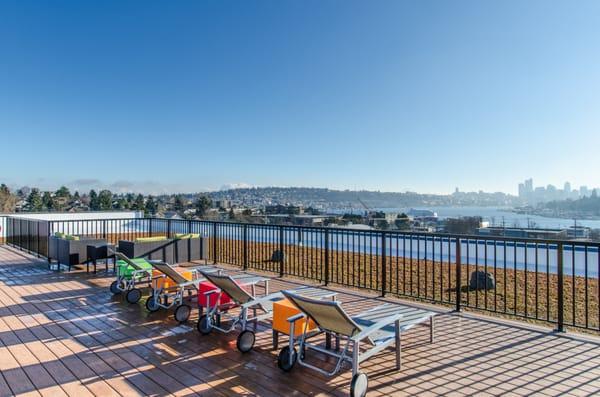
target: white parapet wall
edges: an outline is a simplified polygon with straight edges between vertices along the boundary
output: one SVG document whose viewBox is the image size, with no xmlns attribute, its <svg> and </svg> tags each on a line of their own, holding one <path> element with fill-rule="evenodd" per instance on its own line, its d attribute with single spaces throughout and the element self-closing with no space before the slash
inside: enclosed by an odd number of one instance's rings
<svg viewBox="0 0 600 397">
<path fill-rule="evenodd" d="M 69 221 L 70 229 L 74 231 L 85 228 L 86 233 L 92 233 L 99 232 L 99 230 L 89 230 L 103 227 L 107 227 L 109 232 L 118 225 L 120 226 L 128 220 L 143 218 L 144 214 L 143 211 L 103 211 L 99 212 L 88 212 L 70 213 L 66 212 L 62 213 L 58 212 L 40 213 L 4 213 L 0 214 L 0 238 L 6 237 L 6 217 L 33 219 L 51 221 Z M 120 220 L 107 223 L 103 226 L 101 220 Z M 84 222 L 87 220 L 98 220 L 98 222 Z M 56 227 L 51 232 L 60 231 Z M 58 227 L 63 224 L 59 223 Z"/>
</svg>

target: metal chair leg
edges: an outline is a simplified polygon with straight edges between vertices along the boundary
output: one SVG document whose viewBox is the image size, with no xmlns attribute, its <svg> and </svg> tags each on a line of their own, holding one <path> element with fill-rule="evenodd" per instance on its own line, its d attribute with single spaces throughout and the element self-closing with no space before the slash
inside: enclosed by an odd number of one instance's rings
<svg viewBox="0 0 600 397">
<path fill-rule="evenodd" d="M 401 365 L 401 337 L 400 326 L 399 321 L 395 321 L 395 338 L 396 360 L 396 369 L 400 371 Z"/>
</svg>

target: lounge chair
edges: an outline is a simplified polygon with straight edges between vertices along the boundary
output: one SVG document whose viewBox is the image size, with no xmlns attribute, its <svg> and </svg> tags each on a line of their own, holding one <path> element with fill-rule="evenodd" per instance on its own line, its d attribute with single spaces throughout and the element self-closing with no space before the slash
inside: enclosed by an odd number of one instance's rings
<svg viewBox="0 0 600 397">
<path fill-rule="evenodd" d="M 189 296 L 198 291 L 199 283 L 206 281 L 201 272 L 220 274 L 223 270 L 215 266 L 207 265 L 190 268 L 186 268 L 188 274 L 182 274 L 177 269 L 166 263 L 159 261 L 153 261 L 150 265 L 162 275 L 152 277 L 153 283 L 152 294 L 146 299 L 146 307 L 150 312 L 154 312 L 160 309 L 169 309 L 175 306 L 174 317 L 178 322 L 182 323 L 187 321 L 191 313 L 191 306 L 184 303 L 184 298 L 187 290 Z M 232 276 L 237 280 L 251 280 L 256 279 L 256 277 L 245 274 Z M 262 281 L 261 277 L 258 281 Z"/>
<path fill-rule="evenodd" d="M 180 322 L 184 322 L 188 320 L 191 313 L 191 306 L 184 303 L 184 296 L 186 291 L 197 291 L 199 281 L 193 273 L 191 279 L 185 277 L 173 267 L 166 263 L 162 262 L 155 262 L 151 264 L 153 268 L 163 274 L 152 279 L 162 278 L 163 282 L 162 286 L 158 288 L 153 288 L 152 293 L 146 301 L 146 308 L 151 312 L 155 312 L 161 308 L 168 309 L 175 307 L 174 316 L 176 321 Z M 164 286 L 164 278 L 168 278 L 176 284 L 172 286 Z M 214 267 L 207 266 L 206 271 L 212 268 L 216 270 Z"/>
<path fill-rule="evenodd" d="M 280 351 L 278 358 L 278 367 L 287 372 L 291 370 L 296 362 L 305 367 L 310 368 L 326 376 L 333 376 L 340 372 L 344 363 L 350 363 L 352 367 L 352 377 L 350 391 L 351 396 L 365 396 L 368 385 L 368 379 L 366 374 L 358 370 L 360 363 L 390 346 L 394 345 L 396 357 L 396 369 L 400 370 L 401 360 L 401 349 L 400 342 L 401 332 L 419 323 L 430 320 L 430 342 L 434 342 L 434 313 L 401 305 L 391 304 L 384 304 L 354 316 L 349 316 L 343 309 L 341 304 L 336 301 L 323 301 L 305 297 L 290 291 L 282 291 L 282 294 L 297 306 L 301 313 L 288 319 L 290 326 L 290 343 Z M 316 344 L 310 344 L 307 340 L 323 333 L 333 334 L 344 339 L 346 343 L 341 352 L 328 349 Z M 304 361 L 304 357 L 308 350 L 313 350 L 337 359 L 333 370 L 329 371 Z M 297 341 L 294 340 L 294 325 L 296 321 L 306 316 L 317 325 L 317 329 L 307 332 L 306 325 L 303 333 L 299 336 Z M 361 351 L 362 343 L 371 346 Z M 296 343 L 302 353 L 297 355 Z"/>
<path fill-rule="evenodd" d="M 272 317 L 274 302 L 285 299 L 280 292 L 269 294 L 265 287 L 265 295 L 261 296 L 256 295 L 254 287 L 260 282 L 268 283 L 269 278 L 257 277 L 250 279 L 235 279 L 230 276 L 207 273 L 201 271 L 202 275 L 218 289 L 206 291 L 205 294 L 208 305 L 206 309 L 206 314 L 201 315 L 197 324 L 198 331 L 203 335 L 207 335 L 214 329 L 224 333 L 231 333 L 238 325 L 241 331 L 237 338 L 237 349 L 244 353 L 248 352 L 253 348 L 255 340 L 255 333 L 247 328 L 248 323 L 262 321 Z M 333 292 L 305 286 L 301 292 L 317 297 L 322 296 L 331 297 Z M 221 317 L 231 321 L 229 326 L 225 327 L 221 325 Z M 228 297 L 227 303 L 221 304 L 221 298 L 225 293 Z M 234 308 L 240 308 L 239 314 L 232 314 L 228 311 Z M 211 294 L 218 294 L 216 299 L 210 299 Z M 252 287 L 250 294 L 245 288 Z M 252 315 L 248 314 L 251 309 Z"/>
<path fill-rule="evenodd" d="M 126 293 L 126 300 L 130 303 L 136 303 L 141 299 L 142 293 L 138 286 L 141 284 L 146 287 L 150 286 L 152 279 L 152 262 L 143 258 L 136 258 L 132 259 L 119 252 L 115 252 L 115 255 L 118 260 L 117 265 L 116 280 L 111 283 L 110 290 L 113 294 L 117 294 Z"/>
</svg>

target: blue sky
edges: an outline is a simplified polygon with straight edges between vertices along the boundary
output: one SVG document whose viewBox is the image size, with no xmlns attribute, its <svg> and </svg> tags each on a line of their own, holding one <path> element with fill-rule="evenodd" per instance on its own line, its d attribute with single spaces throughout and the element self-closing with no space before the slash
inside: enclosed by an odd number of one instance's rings
<svg viewBox="0 0 600 397">
<path fill-rule="evenodd" d="M 235 184 L 322 187 L 395 191 L 449 192 L 454 189 L 516 192 L 517 182 L 532 176 L 537 184 L 600 185 L 600 2 L 596 1 L 524 1 L 220 1 L 190 2 L 96 1 L 3 1 L 0 6 L 0 182 L 56 188 L 60 183 L 82 190 L 102 186 L 122 191 L 197 191 Z"/>
</svg>

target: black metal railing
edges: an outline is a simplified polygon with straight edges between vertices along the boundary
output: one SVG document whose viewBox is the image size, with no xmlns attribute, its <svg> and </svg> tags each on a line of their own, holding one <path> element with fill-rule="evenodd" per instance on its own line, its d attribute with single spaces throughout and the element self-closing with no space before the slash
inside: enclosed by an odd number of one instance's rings
<svg viewBox="0 0 600 397">
<path fill-rule="evenodd" d="M 162 235 L 171 237 L 178 233 L 197 233 L 209 241 L 208 257 L 211 261 L 232 264 L 244 269 L 254 269 L 309 279 L 322 283 L 376 291 L 382 295 L 404 296 L 453 306 L 458 310 L 469 308 L 551 323 L 561 330 L 568 326 L 600 331 L 600 292 L 598 281 L 600 270 L 599 244 L 590 242 L 526 239 L 332 228 L 152 218 L 46 221 L 8 217 L 6 221 L 7 243 L 41 256 L 47 256 L 48 235 L 57 232 L 106 239 L 112 243 L 142 237 Z"/>
<path fill-rule="evenodd" d="M 42 256 L 47 257 L 48 247 L 49 225 L 47 221 L 33 219 L 12 217 L 8 216 L 3 218 L 4 228 L 4 242 L 9 245 L 15 246 L 41 257 Z"/>
</svg>

